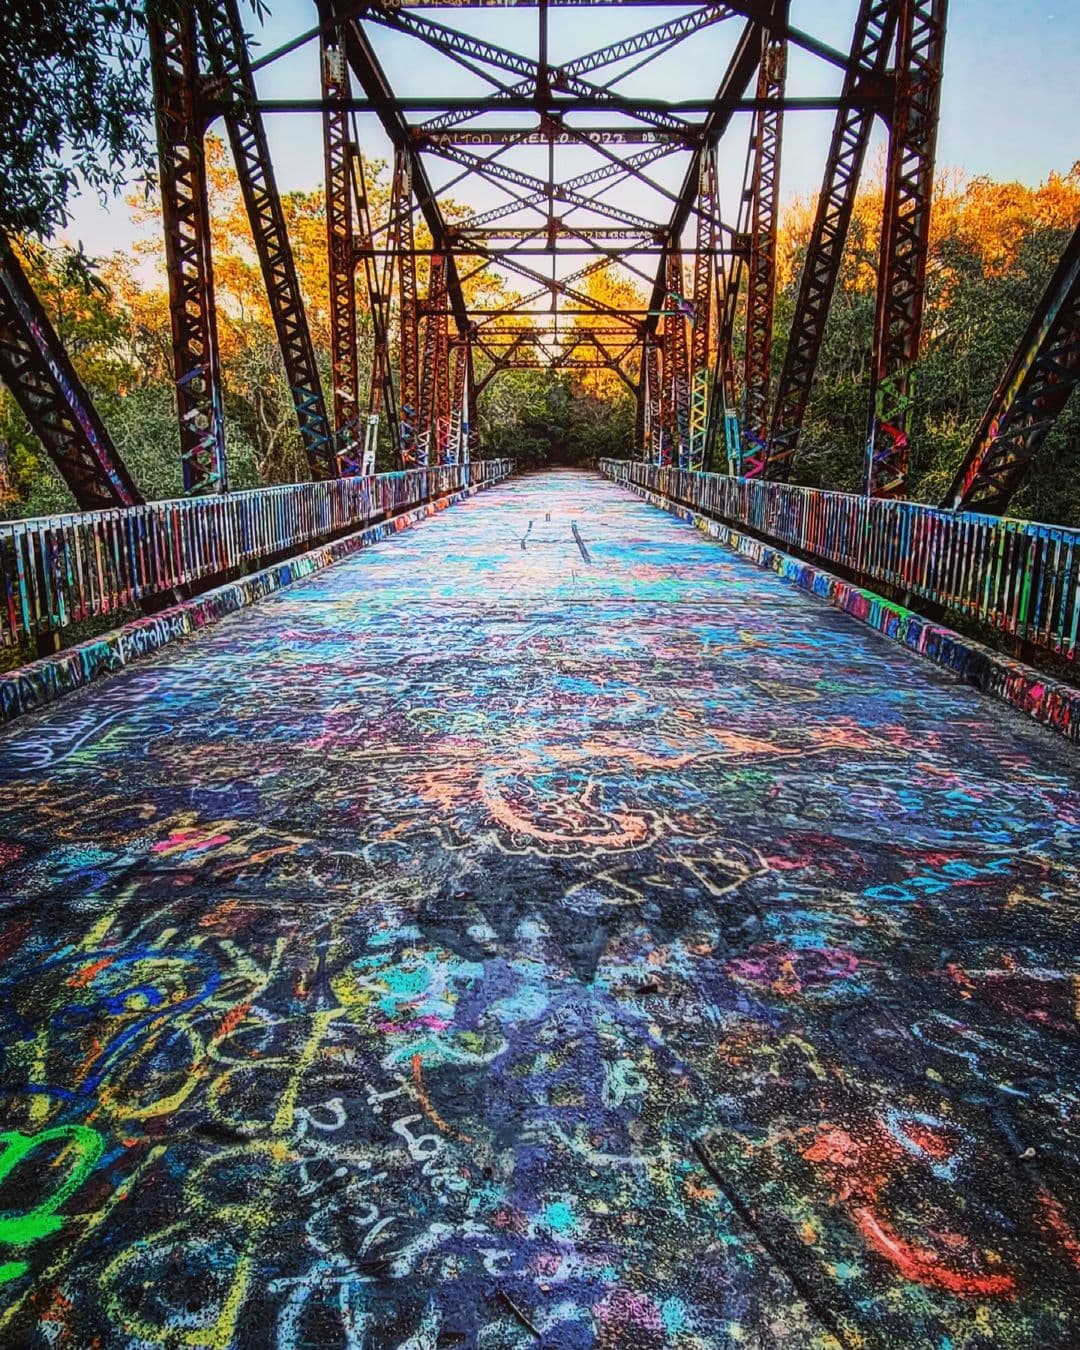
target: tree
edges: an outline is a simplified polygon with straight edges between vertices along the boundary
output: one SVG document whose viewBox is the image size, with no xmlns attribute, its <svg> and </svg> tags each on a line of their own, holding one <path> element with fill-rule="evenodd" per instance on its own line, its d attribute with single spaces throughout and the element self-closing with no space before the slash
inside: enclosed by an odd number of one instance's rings
<svg viewBox="0 0 1080 1350">
<path fill-rule="evenodd" d="M 147 166 L 149 102 L 144 17 L 140 0 L 112 0 L 106 4 L 87 4 L 80 0 L 17 0 L 6 8 L 0 28 L 0 68 L 4 73 L 4 96 L 0 104 L 0 230 L 45 238 L 66 221 L 68 199 L 82 185 L 105 195 L 122 187 L 133 167 Z"/>
<path fill-rule="evenodd" d="M 1080 163 L 1066 175 L 1053 175 L 1036 188 L 978 178 L 966 183 L 945 175 L 937 185 L 932 221 L 922 354 L 916 368 L 909 496 L 932 504 L 940 500 L 1080 215 Z M 794 467 L 797 482 L 842 490 L 859 490 L 863 474 L 869 364 L 873 332 L 881 189 L 873 184 L 858 197 Z M 1012 504 L 1012 512 L 1059 524 L 1080 525 L 1080 491 L 1075 487 L 1080 460 L 1080 407 L 1074 398 L 1044 445 L 1038 466 Z M 781 363 L 813 214 L 813 203 L 801 202 L 784 214 L 779 241 L 775 368 Z"/>
</svg>

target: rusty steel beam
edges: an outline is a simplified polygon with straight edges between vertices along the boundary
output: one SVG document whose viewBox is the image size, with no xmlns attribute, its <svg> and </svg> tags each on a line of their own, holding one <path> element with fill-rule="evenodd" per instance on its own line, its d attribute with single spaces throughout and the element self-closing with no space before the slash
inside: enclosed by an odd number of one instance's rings
<svg viewBox="0 0 1080 1350">
<path fill-rule="evenodd" d="M 348 114 L 343 105 L 349 94 L 349 79 L 341 32 L 333 30 L 321 38 L 320 65 L 324 100 L 323 127 L 331 341 L 331 366 L 337 463 L 340 474 L 346 476 L 361 472 L 359 421 L 360 396 L 354 251 L 353 195 Z"/>
<path fill-rule="evenodd" d="M 285 371 L 285 375 L 312 477 L 317 480 L 337 477 L 338 465 L 305 308 L 261 115 L 254 106 L 255 87 L 237 0 L 195 0 L 201 33 L 220 96 L 225 98 L 224 116 L 240 186 L 262 272 Z"/>
<path fill-rule="evenodd" d="M 399 377 L 400 451 L 402 467 L 408 469 L 416 465 L 420 417 L 420 367 L 419 334 L 420 314 L 416 270 L 416 256 L 413 245 L 413 215 L 410 159 L 400 149 L 395 156 L 390 205 L 390 214 L 394 230 L 394 250 L 397 260 L 399 307 Z"/>
<path fill-rule="evenodd" d="M 680 468 L 687 468 L 689 463 L 690 399 L 690 381 L 689 360 L 686 337 L 687 313 L 691 306 L 684 293 L 685 279 L 681 252 L 671 249 L 667 255 L 667 289 L 663 322 L 662 361 L 667 414 L 665 425 L 665 435 L 670 462 Z"/>
<path fill-rule="evenodd" d="M 946 27 L 947 0 L 901 0 L 898 24 L 898 47 L 895 95 L 887 163 L 871 378 L 864 485 L 867 496 L 898 497 L 906 493 L 914 388 L 914 367 L 919 355 L 926 274 L 940 87 Z"/>
<path fill-rule="evenodd" d="M 365 163 L 358 142 L 353 138 L 348 149 L 352 166 L 351 179 L 358 230 L 354 238 L 354 258 L 361 266 L 365 281 L 373 339 L 367 408 L 369 416 L 385 416 L 395 461 L 401 463 L 401 427 L 394 383 L 390 339 L 392 294 L 395 256 L 387 250 L 380 259 L 372 247 L 373 229 Z M 414 259 L 419 251 L 412 249 Z"/>
<path fill-rule="evenodd" d="M 424 341 L 422 351 L 416 463 L 418 467 L 441 462 L 443 429 L 442 420 L 446 414 L 447 351 L 446 258 L 437 254 L 431 258 L 427 298 L 424 308 Z"/>
<path fill-rule="evenodd" d="M 468 457 L 469 417 L 468 395 L 471 358 L 471 339 L 467 336 L 456 341 L 452 346 L 452 361 L 450 391 L 449 434 L 445 457 L 447 463 L 464 462 Z"/>
<path fill-rule="evenodd" d="M 458 333 L 462 335 L 468 331 L 469 318 L 439 201 L 420 158 L 413 145 L 411 129 L 405 118 L 400 101 L 395 94 L 358 19 L 350 14 L 352 7 L 343 0 L 327 0 L 331 15 L 351 15 L 344 24 L 346 36 L 346 55 L 352 70 L 368 98 L 397 154 L 403 155 L 408 163 L 410 190 L 429 229 L 435 246 L 447 252 L 447 295 Z"/>
<path fill-rule="evenodd" d="M 646 137 L 641 143 L 633 140 L 634 125 L 616 129 L 629 137 L 625 143 L 701 145 L 704 141 L 702 123 L 681 120 L 720 112 L 730 114 L 777 108 L 787 111 L 830 111 L 848 107 L 887 112 L 887 97 L 863 92 L 849 98 L 841 96 L 786 96 L 781 100 L 760 100 L 755 97 L 737 97 L 677 100 L 634 98 L 634 107 L 663 117 L 668 124 L 677 116 L 679 127 L 666 130 L 659 126 L 641 129 Z M 456 110 L 455 128 L 427 130 L 428 122 L 409 126 L 410 134 L 417 143 L 446 138 L 453 144 L 457 136 L 467 137 L 479 128 L 462 128 L 459 124 L 472 117 L 536 111 L 536 98 L 530 95 L 501 99 L 494 106 L 489 98 L 437 96 L 398 97 L 394 106 L 403 114 L 418 114 L 446 108 Z M 611 100 L 599 94 L 592 96 L 561 96 L 554 90 L 544 116 L 559 125 L 568 114 L 610 112 L 628 115 L 623 108 L 612 108 Z M 262 114 L 322 113 L 326 103 L 324 98 L 256 98 L 251 107 Z M 378 113 L 380 104 L 373 99 L 353 95 L 344 105 L 347 112 Z M 205 106 L 210 117 L 221 116 L 224 105 L 209 92 Z M 514 144 L 517 133 L 504 129 L 505 141 Z M 587 126 L 573 129 L 587 134 L 593 129 Z M 560 136 L 572 129 L 563 125 Z M 596 144 L 608 143 L 603 137 Z M 465 139 L 458 143 L 475 143 Z"/>
<path fill-rule="evenodd" d="M 709 430 L 711 367 L 710 350 L 714 285 L 717 269 L 717 239 L 719 215 L 717 172 L 715 150 L 711 149 L 702 156 L 696 219 L 696 245 L 694 263 L 693 315 L 690 354 L 690 426 L 689 467 L 700 470 L 704 466 Z"/>
<path fill-rule="evenodd" d="M 755 114 L 753 133 L 752 203 L 749 264 L 747 274 L 746 335 L 743 385 L 742 444 L 742 473 L 751 478 L 761 473 L 767 436 L 771 381 L 771 361 L 776 285 L 776 258 L 783 115 L 778 109 Z M 758 78 L 758 96 L 781 95 L 786 81 L 787 48 L 784 39 L 770 39 L 763 45 Z"/>
<path fill-rule="evenodd" d="M 199 495 L 228 489 L 220 362 L 218 350 L 203 135 L 204 118 L 199 104 L 195 12 L 189 4 L 166 7 L 148 21 L 151 68 L 153 80 L 159 167 L 183 481 L 185 493 Z"/>
<path fill-rule="evenodd" d="M 745 25 L 701 128 L 702 143 L 693 153 L 665 231 L 665 239 L 669 247 L 677 247 L 693 209 L 700 181 L 701 157 L 705 146 L 715 146 L 728 127 L 734 113 L 733 102 L 742 99 L 753 78 L 759 62 L 763 31 L 758 21 L 752 20 Z M 666 258 L 661 258 L 647 309 L 660 313 L 666 286 Z M 770 22 L 775 23 L 786 17 L 786 0 L 775 0 L 769 10 Z M 649 320 L 650 328 L 655 329 L 656 317 Z"/>
<path fill-rule="evenodd" d="M 1078 225 L 994 394 L 942 506 L 997 515 L 1004 513 L 1035 461 L 1040 448 L 1080 378 L 1080 229 Z"/>
<path fill-rule="evenodd" d="M 143 500 L 7 239 L 0 233 L 0 375 L 81 509 L 96 509 L 139 504 Z"/>
<path fill-rule="evenodd" d="M 643 417 L 643 447 L 646 458 L 652 463 L 662 463 L 663 440 L 663 412 L 661 362 L 659 342 L 655 335 L 647 334 L 643 343 L 644 352 L 642 385 L 644 402 Z"/>
<path fill-rule="evenodd" d="M 802 274 L 784 362 L 779 380 L 764 459 L 763 476 L 783 480 L 789 477 L 813 383 L 826 324 L 842 260 L 861 172 L 874 122 L 872 109 L 849 106 L 838 111 L 826 160 L 824 174 Z M 862 90 L 877 96 L 887 85 L 887 71 L 895 33 L 899 0 L 861 0 L 843 92 L 851 96 Z"/>
</svg>

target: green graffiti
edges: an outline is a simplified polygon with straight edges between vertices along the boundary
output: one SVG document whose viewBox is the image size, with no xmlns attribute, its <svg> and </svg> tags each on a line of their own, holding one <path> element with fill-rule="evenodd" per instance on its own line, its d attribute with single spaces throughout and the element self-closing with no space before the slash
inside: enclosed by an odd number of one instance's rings
<svg viewBox="0 0 1080 1350">
<path fill-rule="evenodd" d="M 95 1166 L 103 1151 L 105 1141 L 97 1131 L 87 1126 L 72 1125 L 51 1128 L 32 1135 L 25 1135 L 17 1131 L 0 1133 L 0 1144 L 5 1149 L 0 1156 L 0 1185 L 16 1167 L 41 1145 L 63 1139 L 75 1153 L 77 1159 L 62 1184 L 30 1212 L 0 1218 L 0 1243 L 24 1246 L 63 1227 L 64 1219 L 55 1213 L 82 1183 Z M 0 1267 L 0 1282 L 14 1278 L 25 1270 L 23 1263 L 13 1262 Z"/>
</svg>

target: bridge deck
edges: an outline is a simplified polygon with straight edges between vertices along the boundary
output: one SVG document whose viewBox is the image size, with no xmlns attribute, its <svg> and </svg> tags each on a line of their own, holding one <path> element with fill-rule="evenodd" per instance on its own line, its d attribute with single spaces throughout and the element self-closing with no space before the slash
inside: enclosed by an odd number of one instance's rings
<svg viewBox="0 0 1080 1350">
<path fill-rule="evenodd" d="M 8 731 L 0 740 L 5 1152 L 0 1161 L 0 1343 L 84 1345 L 707 1347 L 785 1345 L 1066 1346 L 1080 1339 L 1078 956 L 1080 777 L 1067 747 L 607 482 L 569 472 L 515 481 L 478 497 Z"/>
</svg>

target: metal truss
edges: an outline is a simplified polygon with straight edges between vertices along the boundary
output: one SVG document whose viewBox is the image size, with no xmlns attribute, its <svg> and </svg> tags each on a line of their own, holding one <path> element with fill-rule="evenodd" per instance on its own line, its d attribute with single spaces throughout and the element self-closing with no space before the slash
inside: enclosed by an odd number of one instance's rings
<svg viewBox="0 0 1080 1350">
<path fill-rule="evenodd" d="M 446 463 L 468 462 L 469 456 L 470 414 L 469 401 L 470 373 L 472 354 L 470 338 L 466 336 L 453 344 L 449 418 L 449 436 L 446 451 Z"/>
<path fill-rule="evenodd" d="M 871 108 L 848 105 L 837 112 L 784 361 L 779 379 L 762 472 L 766 477 L 786 480 L 789 476 L 813 382 L 828 315 L 844 251 L 862 167 L 874 123 Z M 880 94 L 884 91 L 900 0 L 861 0 L 843 90 L 844 95 L 853 98 L 857 93 Z"/>
<path fill-rule="evenodd" d="M 528 328 L 502 327 L 477 330 L 473 346 L 490 364 L 480 385 L 485 388 L 495 375 L 506 369 L 607 370 L 615 374 L 634 397 L 638 397 L 639 385 L 627 374 L 626 365 L 638 362 L 642 341 L 638 332 L 622 327 L 581 324 L 574 327 L 561 329 L 554 325 L 533 326 Z"/>
<path fill-rule="evenodd" d="M 154 85 L 159 165 L 184 491 L 193 495 L 226 490 L 227 479 L 220 361 L 218 351 L 203 137 L 204 116 L 199 106 L 195 11 L 189 4 L 161 8 L 158 16 L 148 20 L 152 74 Z"/>
<path fill-rule="evenodd" d="M 414 239 L 410 160 L 403 151 L 398 151 L 395 160 L 390 205 L 393 250 L 397 263 L 399 304 L 399 393 L 400 423 L 399 442 L 402 467 L 408 469 L 417 464 L 417 444 L 420 426 L 420 372 L 419 329 L 420 317 Z"/>
<path fill-rule="evenodd" d="M 662 338 L 661 357 L 665 415 L 664 440 L 665 461 L 684 469 L 689 467 L 690 445 L 690 376 L 686 335 L 687 318 L 693 311 L 693 304 L 684 295 L 685 280 L 681 253 L 671 248 L 667 255 L 667 289 Z"/>
<path fill-rule="evenodd" d="M 360 403 L 353 208 L 352 156 L 350 152 L 349 117 L 344 104 L 351 94 L 342 33 L 333 30 L 322 35 L 320 49 L 322 89 L 326 106 L 323 113 L 323 128 L 333 401 L 337 460 L 340 474 L 346 475 L 360 471 L 359 424 Z"/>
<path fill-rule="evenodd" d="M 871 364 L 871 402 L 866 443 L 865 489 L 868 496 L 895 497 L 905 494 L 909 459 L 909 441 L 914 393 L 913 368 L 919 354 L 926 272 L 940 84 L 944 47 L 947 0 L 900 0 L 895 96 L 887 164 L 874 342 Z"/>
<path fill-rule="evenodd" d="M 443 462 L 449 433 L 447 383 L 448 337 L 446 299 L 446 258 L 441 255 L 433 255 L 430 262 L 428 292 L 424 311 L 426 315 L 422 361 L 418 423 L 416 465 L 420 467 Z"/>
<path fill-rule="evenodd" d="M 1080 377 L 1080 229 L 1078 225 L 1062 257 L 1002 379 L 995 392 L 943 505 L 950 508 L 997 515 L 1004 513 Z"/>
<path fill-rule="evenodd" d="M 643 375 L 641 385 L 643 436 L 646 457 L 651 463 L 662 464 L 663 442 L 663 415 L 659 344 L 655 337 L 649 336 L 644 339 L 643 360 Z"/>
<path fill-rule="evenodd" d="M 224 119 L 262 273 L 305 452 L 314 479 L 329 479 L 337 475 L 336 457 L 302 297 L 261 115 L 255 107 L 255 87 L 237 0 L 196 0 L 201 31 L 219 96 L 224 102 Z"/>
<path fill-rule="evenodd" d="M 695 471 L 705 466 L 712 375 L 710 362 L 713 309 L 712 301 L 717 273 L 716 251 L 718 230 L 719 208 L 715 149 L 711 149 L 702 156 L 696 219 L 696 248 L 694 267 L 693 313 L 690 352 L 690 422 L 689 467 Z"/>
<path fill-rule="evenodd" d="M 178 0 L 150 25 L 185 484 L 192 493 L 225 489 L 225 450 L 203 146 L 205 127 L 218 114 L 226 120 L 312 475 L 362 473 L 381 425 L 403 467 L 460 460 L 476 450 L 478 396 L 503 370 L 610 371 L 636 402 L 635 443 L 651 461 L 712 469 L 722 432 L 729 472 L 787 478 L 812 382 L 873 119 L 886 117 L 890 134 L 867 450 L 867 489 L 877 496 L 901 492 L 906 475 L 913 363 L 918 351 L 946 0 L 861 0 L 849 50 L 840 51 L 790 23 L 789 0 L 701 0 L 620 24 L 615 41 L 550 60 L 550 12 L 574 0 L 515 0 L 534 15 L 536 42 L 512 51 L 457 17 L 473 0 L 317 0 L 318 26 L 270 55 L 252 61 L 236 0 Z M 264 117 L 301 111 L 321 118 L 326 184 L 333 431 L 324 406 L 313 348 L 266 141 Z M 805 108 L 836 112 L 822 189 L 774 405 L 771 400 L 779 177 L 784 120 Z M 279 55 L 305 49 L 319 62 L 318 97 L 263 99 L 255 74 Z M 741 116 L 751 132 L 743 193 L 722 218 L 716 148 Z M 396 59 L 423 48 L 425 72 L 443 68 L 453 79 L 404 98 L 395 91 L 378 53 L 393 42 Z M 839 71 L 836 95 L 806 97 L 785 87 L 789 48 Z M 362 152 L 358 117 L 372 113 L 391 147 L 388 203 Z M 681 58 L 689 43 L 726 51 L 717 83 L 696 91 L 671 75 L 704 63 Z M 983 447 L 976 480 L 987 483 L 1001 454 Z M 636 297 L 601 280 L 604 270 L 643 288 Z M 653 72 L 655 96 L 641 93 L 642 72 Z M 1057 347 L 1046 333 L 1037 363 Z M 361 350 L 372 352 L 369 377 L 362 367 Z"/>
<path fill-rule="evenodd" d="M 81 509 L 136 505 L 143 501 L 57 335 L 7 240 L 0 234 L 0 374 Z"/>
<path fill-rule="evenodd" d="M 365 281 L 368 312 L 371 321 L 373 344 L 368 400 L 368 425 L 380 425 L 385 414 L 392 449 L 396 462 L 401 463 L 401 435 L 390 342 L 394 257 L 389 251 L 380 257 L 373 248 L 374 234 L 366 167 L 356 138 L 350 143 L 351 177 L 358 231 L 354 238 L 354 263 L 359 262 Z"/>
<path fill-rule="evenodd" d="M 783 113 L 780 107 L 763 110 L 754 116 L 751 226 L 746 309 L 746 346 L 744 368 L 742 432 L 743 449 L 742 472 L 749 477 L 757 476 L 763 468 L 771 383 L 771 356 L 776 284 L 776 255 L 778 216 L 778 197 Z M 760 99 L 780 98 L 783 93 L 786 77 L 787 49 L 785 40 L 772 38 L 763 43 L 757 90 Z"/>
</svg>

